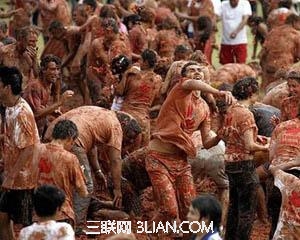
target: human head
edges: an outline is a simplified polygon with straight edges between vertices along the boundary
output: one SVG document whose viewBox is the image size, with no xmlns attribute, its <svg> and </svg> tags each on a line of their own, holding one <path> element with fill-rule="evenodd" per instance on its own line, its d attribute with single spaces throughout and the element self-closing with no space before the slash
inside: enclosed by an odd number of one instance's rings
<svg viewBox="0 0 300 240">
<path fill-rule="evenodd" d="M 202 221 L 204 221 L 207 227 L 208 227 L 211 222 L 213 222 L 213 226 L 214 230 L 216 229 L 219 231 L 220 226 L 221 222 L 222 210 L 221 205 L 217 199 L 213 196 L 209 194 L 202 194 L 193 200 L 191 203 L 187 217 L 188 221 L 191 222 L 195 221 L 200 222 L 200 223 L 202 227 Z M 191 228 L 195 231 L 199 230 L 199 225 L 195 224 L 191 224 Z"/>
<path fill-rule="evenodd" d="M 66 150 L 70 150 L 72 147 L 74 143 L 74 142 L 78 136 L 78 129 L 75 123 L 69 120 L 59 120 L 55 125 L 52 134 L 52 138 L 55 140 L 59 140 L 64 141 L 64 147 Z"/>
<path fill-rule="evenodd" d="M 125 146 L 129 144 L 133 143 L 136 138 L 141 132 L 141 128 L 136 120 L 128 114 L 124 112 L 118 111 L 116 111 L 116 115 L 121 125 L 123 132 L 123 140 L 122 145 Z"/>
<path fill-rule="evenodd" d="M 84 5 L 86 13 L 89 15 L 93 13 L 97 7 L 97 3 L 96 0 L 83 0 L 83 3 L 82 4 Z"/>
<path fill-rule="evenodd" d="M 235 83 L 233 87 L 232 94 L 237 100 L 245 100 L 251 98 L 253 94 L 257 92 L 258 90 L 258 83 L 256 79 L 252 77 L 245 77 Z"/>
<path fill-rule="evenodd" d="M 9 67 L 3 66 L 1 67 L 0 68 L 0 101 L 4 106 L 8 106 L 6 104 L 8 99 L 13 96 L 17 96 L 21 94 L 22 88 L 22 75 L 19 70 L 15 67 Z"/>
<path fill-rule="evenodd" d="M 297 30 L 300 30 L 300 16 L 299 16 L 295 14 L 291 14 L 286 18 L 285 23 L 285 24 L 290 25 Z"/>
<path fill-rule="evenodd" d="M 191 61 L 195 61 L 202 65 L 209 65 L 209 64 L 205 55 L 201 50 L 197 50 L 193 52 L 190 58 Z"/>
<path fill-rule="evenodd" d="M 102 20 L 101 25 L 104 30 L 104 35 L 106 39 L 110 39 L 114 37 L 115 36 L 119 33 L 119 27 L 115 19 L 111 18 L 107 18 Z"/>
<path fill-rule="evenodd" d="M 116 21 L 118 20 L 118 16 L 116 12 L 116 10 L 114 6 L 115 5 L 106 4 L 102 6 L 100 10 L 99 16 L 102 18 L 112 18 L 116 20 Z"/>
<path fill-rule="evenodd" d="M 80 4 L 76 5 L 73 11 L 73 12 L 72 16 L 73 20 L 77 26 L 81 26 L 87 21 L 88 17 L 88 15 L 85 9 L 85 6 L 83 4 Z"/>
<path fill-rule="evenodd" d="M 37 216 L 42 217 L 51 217 L 55 215 L 57 211 L 63 204 L 65 200 L 65 195 L 64 191 L 52 185 L 42 185 L 35 190 L 33 196 L 33 205 Z"/>
<path fill-rule="evenodd" d="M 132 29 L 135 24 L 136 26 L 136 24 L 141 22 L 141 17 L 137 14 L 131 14 L 131 15 L 124 17 L 123 22 L 127 28 L 128 30 L 128 31 Z"/>
<path fill-rule="evenodd" d="M 237 7 L 237 6 L 239 2 L 239 0 L 229 0 L 230 6 L 233 8 Z"/>
<path fill-rule="evenodd" d="M 177 45 L 174 52 L 174 61 L 184 60 L 188 60 L 190 56 L 192 53 L 192 51 L 190 47 L 186 45 L 182 44 L 178 45 Z"/>
<path fill-rule="evenodd" d="M 138 14 L 141 18 L 141 22 L 143 22 L 148 24 L 153 25 L 155 20 L 155 11 L 151 8 L 142 6 L 138 8 Z"/>
<path fill-rule="evenodd" d="M 203 42 L 207 41 L 209 38 L 213 30 L 213 24 L 211 19 L 207 16 L 202 16 L 197 19 L 197 25 L 196 25 L 200 33 L 200 41 Z"/>
<path fill-rule="evenodd" d="M 191 61 L 187 63 L 183 66 L 183 67 L 181 71 L 181 75 L 182 77 L 186 77 L 191 79 L 200 80 L 204 80 L 204 76 L 205 76 L 204 72 L 202 70 L 202 66 L 201 66 L 196 62 Z"/>
<path fill-rule="evenodd" d="M 259 16 L 250 16 L 248 19 L 248 25 L 252 27 L 257 26 L 261 23 L 263 22 L 263 18 Z"/>
<path fill-rule="evenodd" d="M 0 39 L 1 39 L 7 36 L 7 31 L 8 27 L 6 22 L 2 20 L 0 20 Z"/>
<path fill-rule="evenodd" d="M 66 30 L 63 25 L 60 21 L 55 20 L 51 22 L 49 26 L 49 32 L 52 34 L 53 38 L 58 39 L 58 40 L 61 39 L 66 31 Z"/>
<path fill-rule="evenodd" d="M 289 93 L 291 96 L 295 96 L 300 97 L 300 71 L 295 70 L 291 69 L 287 74 L 287 82 Z"/>
<path fill-rule="evenodd" d="M 35 48 L 37 43 L 38 37 L 38 31 L 32 26 L 26 26 L 16 31 L 16 38 L 19 50 L 20 52 L 25 51 L 28 46 L 31 47 Z"/>
<path fill-rule="evenodd" d="M 142 58 L 142 62 L 141 69 L 143 70 L 145 68 L 154 68 L 157 62 L 157 56 L 156 52 L 150 49 L 146 49 L 142 52 L 141 56 Z"/>
<path fill-rule="evenodd" d="M 61 60 L 57 56 L 49 54 L 50 55 L 47 55 L 41 59 L 40 68 L 41 66 L 40 73 L 40 78 L 49 83 L 54 83 L 60 78 L 61 66 Z"/>
<path fill-rule="evenodd" d="M 123 73 L 127 70 L 131 63 L 130 59 L 126 56 L 122 54 L 114 58 L 113 59 L 111 63 L 111 70 L 113 74 L 121 74 Z"/>
</svg>

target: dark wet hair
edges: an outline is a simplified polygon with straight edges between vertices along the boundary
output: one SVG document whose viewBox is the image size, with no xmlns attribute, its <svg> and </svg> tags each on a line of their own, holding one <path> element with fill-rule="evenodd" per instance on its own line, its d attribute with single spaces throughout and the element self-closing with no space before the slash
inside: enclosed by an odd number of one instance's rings
<svg viewBox="0 0 300 240">
<path fill-rule="evenodd" d="M 112 29 L 115 34 L 119 33 L 119 27 L 115 19 L 113 18 L 106 18 L 102 20 L 101 25 L 104 29 L 108 28 L 112 28 Z"/>
<path fill-rule="evenodd" d="M 23 78 L 21 73 L 18 68 L 14 67 L 9 67 L 3 66 L 1 67 L 0 68 L 0 80 L 3 84 L 5 86 L 10 85 L 12 93 L 15 95 L 20 95 L 20 94 L 22 90 L 22 80 Z"/>
<path fill-rule="evenodd" d="M 264 22 L 263 18 L 258 16 L 250 16 L 248 19 L 248 24 L 253 24 L 257 26 L 261 23 Z"/>
<path fill-rule="evenodd" d="M 136 119 L 135 119 L 128 114 L 124 112 L 120 111 L 116 111 L 116 115 L 121 125 L 123 132 L 124 135 L 129 132 L 133 132 L 137 135 L 136 136 L 142 132 L 142 130 Z"/>
<path fill-rule="evenodd" d="M 181 45 L 177 45 L 175 48 L 174 54 L 180 54 L 191 53 L 192 51 L 190 47 L 188 45 L 180 44 Z"/>
<path fill-rule="evenodd" d="M 83 0 L 83 4 L 87 5 L 91 7 L 92 7 L 93 10 L 95 10 L 97 6 L 97 4 L 96 0 Z"/>
<path fill-rule="evenodd" d="M 150 49 L 146 49 L 142 52 L 141 56 L 143 60 L 143 61 L 147 62 L 150 68 L 154 68 L 157 62 L 157 56 L 155 52 L 156 51 L 154 51 Z"/>
<path fill-rule="evenodd" d="M 61 65 L 61 59 L 58 57 L 54 55 L 50 54 L 47 55 L 41 59 L 40 66 L 41 66 L 41 70 L 45 70 L 48 66 L 49 63 L 52 62 L 56 63 L 56 64 L 59 68 Z"/>
<path fill-rule="evenodd" d="M 142 6 L 140 7 L 139 7 L 137 11 L 139 16 L 141 17 L 141 20 L 142 22 L 151 23 L 154 21 L 155 17 L 155 11 L 151 8 Z"/>
<path fill-rule="evenodd" d="M 291 14 L 288 16 L 287 17 L 285 21 L 285 24 L 292 25 L 297 22 L 300 21 L 300 16 L 299 16 L 295 14 Z"/>
<path fill-rule="evenodd" d="M 38 35 L 38 31 L 36 27 L 32 26 L 26 26 L 20 29 L 16 30 L 16 40 L 21 41 L 22 41 L 29 36 L 30 33 L 34 33 L 34 34 Z"/>
<path fill-rule="evenodd" d="M 53 30 L 60 29 L 64 28 L 63 24 L 61 24 L 63 23 L 57 20 L 55 20 L 51 22 L 49 26 L 49 32 L 52 32 Z"/>
<path fill-rule="evenodd" d="M 140 22 L 141 22 L 141 17 L 137 14 L 134 14 L 127 16 L 123 18 L 123 23 L 127 28 L 129 31 L 129 23 L 131 23 L 135 25 L 136 24 Z"/>
<path fill-rule="evenodd" d="M 102 6 L 100 10 L 99 16 L 102 18 L 112 18 L 116 20 L 117 20 L 117 15 L 113 7 L 111 6 L 113 5 L 106 4 Z"/>
<path fill-rule="evenodd" d="M 252 96 L 252 94 L 257 92 L 258 90 L 258 83 L 256 79 L 252 77 L 245 77 L 243 78 L 234 84 L 232 92 L 232 95 L 238 100 L 243 100 L 247 99 Z"/>
<path fill-rule="evenodd" d="M 113 59 L 111 63 L 111 70 L 113 74 L 121 74 L 125 72 L 131 64 L 131 62 L 129 58 L 125 55 L 122 54 L 114 58 Z"/>
<path fill-rule="evenodd" d="M 204 31 L 203 32 L 199 37 L 201 42 L 206 42 L 209 38 L 212 33 L 213 29 L 213 25 L 211 19 L 207 16 L 202 16 L 197 19 L 197 26 L 200 31 Z"/>
<path fill-rule="evenodd" d="M 184 65 L 181 71 L 181 76 L 184 77 L 186 76 L 187 72 L 187 68 L 192 65 L 197 65 L 198 66 L 200 65 L 196 62 L 194 61 L 190 61 Z"/>
<path fill-rule="evenodd" d="M 58 208 L 60 208 L 63 204 L 65 200 L 65 195 L 64 191 L 55 186 L 51 185 L 42 185 L 35 190 L 33 196 L 33 203 L 36 214 L 40 217 L 49 217 L 53 216 L 56 212 Z"/>
<path fill-rule="evenodd" d="M 220 225 L 221 224 L 222 208 L 220 202 L 213 196 L 209 194 L 201 194 L 201 195 L 194 199 L 191 203 L 192 207 L 195 209 L 200 213 L 200 218 L 205 217 L 209 219 L 209 221 L 213 222 L 213 227 L 219 231 Z"/>
<path fill-rule="evenodd" d="M 71 138 L 72 139 L 76 139 L 78 136 L 78 129 L 75 123 L 70 120 L 60 120 L 62 121 L 58 121 L 55 125 L 52 134 L 52 138 L 55 139 L 59 139 L 63 140 Z"/>
<path fill-rule="evenodd" d="M 0 30 L 2 30 L 2 32 L 6 33 L 8 28 L 7 23 L 5 21 L 1 20 L 0 23 Z"/>
</svg>

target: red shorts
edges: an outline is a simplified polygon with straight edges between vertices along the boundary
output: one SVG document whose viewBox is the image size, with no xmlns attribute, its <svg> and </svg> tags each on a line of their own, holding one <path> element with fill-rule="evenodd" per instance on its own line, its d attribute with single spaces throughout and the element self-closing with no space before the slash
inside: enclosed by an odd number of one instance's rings
<svg viewBox="0 0 300 240">
<path fill-rule="evenodd" d="M 220 62 L 221 64 L 234 63 L 246 63 L 247 55 L 247 44 L 228 45 L 223 44 L 221 45 L 220 56 Z"/>
</svg>

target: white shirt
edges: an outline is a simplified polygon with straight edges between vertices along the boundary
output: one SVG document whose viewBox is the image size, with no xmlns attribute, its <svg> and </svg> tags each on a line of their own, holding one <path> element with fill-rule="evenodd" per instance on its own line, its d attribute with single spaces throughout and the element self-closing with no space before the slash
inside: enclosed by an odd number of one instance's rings
<svg viewBox="0 0 300 240">
<path fill-rule="evenodd" d="M 221 14 L 221 0 L 211 0 L 212 3 L 214 8 L 214 13 L 218 16 L 222 15 Z"/>
<path fill-rule="evenodd" d="M 221 2 L 221 12 L 222 28 L 223 30 L 222 35 L 222 39 L 221 43 L 230 45 L 245 44 L 247 43 L 247 39 L 246 26 L 240 31 L 234 39 L 230 38 L 230 34 L 235 31 L 241 22 L 243 17 L 244 16 L 248 15 L 249 17 L 252 13 L 250 3 L 246 0 L 239 0 L 238 5 L 234 8 L 231 7 L 230 2 L 228 0 Z"/>
<path fill-rule="evenodd" d="M 36 236 L 43 237 L 38 239 L 49 240 L 75 240 L 75 236 L 73 228 L 67 223 L 61 222 L 57 222 L 53 220 L 49 221 L 40 223 L 34 223 L 31 225 L 22 229 L 19 236 L 19 240 L 26 240 L 37 239 L 35 238 Z"/>
</svg>

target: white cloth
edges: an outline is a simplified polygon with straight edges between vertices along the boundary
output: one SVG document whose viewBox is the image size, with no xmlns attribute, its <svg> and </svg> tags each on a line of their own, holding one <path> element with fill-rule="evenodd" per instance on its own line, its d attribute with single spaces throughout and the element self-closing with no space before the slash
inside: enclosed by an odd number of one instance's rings
<svg viewBox="0 0 300 240">
<path fill-rule="evenodd" d="M 234 39 L 230 38 L 231 33 L 236 30 L 240 23 L 241 23 L 243 16 L 247 16 L 246 15 L 250 16 L 252 13 L 251 7 L 248 1 L 246 0 L 239 0 L 238 5 L 234 8 L 232 8 L 228 0 L 221 2 L 221 12 L 222 30 L 223 28 L 222 35 L 222 39 L 221 43 L 224 44 L 230 45 L 245 44 L 247 43 L 247 39 L 246 26 L 238 33 Z"/>
<path fill-rule="evenodd" d="M 61 222 L 57 222 L 53 220 L 48 221 L 40 223 L 34 223 L 31 225 L 22 229 L 19 236 L 19 240 L 26 240 L 37 239 L 36 236 L 37 236 L 41 237 L 38 239 L 49 240 L 75 240 L 75 234 L 73 228 L 67 223 Z"/>
<path fill-rule="evenodd" d="M 211 0 L 212 3 L 214 8 L 214 13 L 218 16 L 222 15 L 221 14 L 221 0 Z"/>
</svg>

